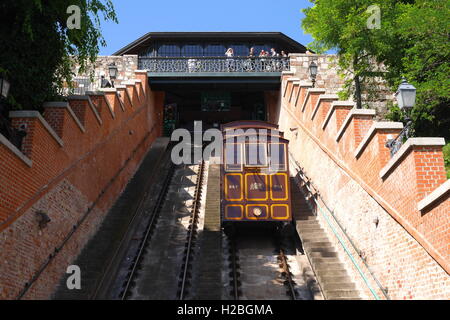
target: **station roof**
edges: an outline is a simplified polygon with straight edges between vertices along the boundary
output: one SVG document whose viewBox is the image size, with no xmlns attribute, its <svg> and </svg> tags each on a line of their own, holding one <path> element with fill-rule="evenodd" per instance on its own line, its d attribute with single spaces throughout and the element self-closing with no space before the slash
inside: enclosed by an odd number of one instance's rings
<svg viewBox="0 0 450 320">
<path fill-rule="evenodd" d="M 240 41 L 265 42 L 273 41 L 282 44 L 288 52 L 303 53 L 307 51 L 306 47 L 291 38 L 280 32 L 150 32 L 127 45 L 113 54 L 114 55 L 137 54 L 147 47 L 154 41 L 166 40 L 175 42 L 178 41 L 188 41 L 192 42 L 199 41 Z"/>
</svg>

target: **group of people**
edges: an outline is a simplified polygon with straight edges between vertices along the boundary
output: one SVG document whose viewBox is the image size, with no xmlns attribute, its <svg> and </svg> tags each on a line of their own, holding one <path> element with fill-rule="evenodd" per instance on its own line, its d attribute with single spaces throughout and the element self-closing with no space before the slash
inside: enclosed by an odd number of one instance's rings
<svg viewBox="0 0 450 320">
<path fill-rule="evenodd" d="M 271 47 L 270 52 L 263 49 L 259 53 L 258 57 L 282 57 L 287 58 L 288 56 L 285 51 L 282 50 L 281 53 L 277 53 L 275 49 L 276 48 L 272 48 Z M 233 48 L 228 48 L 225 54 L 228 58 L 234 57 L 234 52 Z M 248 57 L 252 58 L 257 56 L 255 52 L 255 51 L 254 47 L 251 47 L 249 51 Z"/>
<path fill-rule="evenodd" d="M 228 72 L 235 71 L 242 71 L 246 72 L 250 71 L 267 72 L 280 71 L 287 70 L 289 66 L 288 57 L 285 51 L 281 51 L 281 53 L 276 52 L 275 48 L 271 48 L 270 52 L 262 49 L 257 57 L 253 46 L 249 51 L 247 58 L 240 61 L 235 61 L 234 56 L 234 52 L 233 48 L 228 48 L 225 54 L 226 58 L 226 68 Z M 270 58 L 280 58 L 278 59 L 268 59 Z"/>
</svg>

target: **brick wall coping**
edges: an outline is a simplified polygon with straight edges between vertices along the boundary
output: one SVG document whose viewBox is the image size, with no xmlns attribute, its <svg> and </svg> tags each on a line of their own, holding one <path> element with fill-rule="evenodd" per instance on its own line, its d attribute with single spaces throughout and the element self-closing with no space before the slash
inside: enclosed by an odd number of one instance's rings
<svg viewBox="0 0 450 320">
<path fill-rule="evenodd" d="M 87 131 L 85 129 L 84 127 L 81 123 L 78 118 L 73 111 L 68 102 L 45 102 L 43 105 L 44 108 L 66 108 L 69 113 L 80 129 L 83 133 Z"/>
<path fill-rule="evenodd" d="M 62 141 L 56 133 L 42 116 L 38 111 L 32 111 L 25 110 L 21 111 L 10 111 L 9 116 L 11 118 L 36 118 L 41 122 L 44 127 L 62 148 L 64 145 L 63 141 Z"/>
<path fill-rule="evenodd" d="M 126 85 L 125 85 L 119 84 L 121 85 L 115 85 L 115 89 L 126 89 Z M 114 89 L 113 87 L 112 89 Z"/>
<path fill-rule="evenodd" d="M 447 180 L 447 181 L 418 203 L 418 211 L 422 211 L 441 198 L 445 195 L 450 191 L 450 180 Z"/>
<path fill-rule="evenodd" d="M 113 92 L 117 94 L 117 90 L 114 88 L 101 88 L 93 95 L 98 95 L 105 96 L 105 94 L 107 92 Z M 109 102 L 107 98 L 106 100 L 106 96 L 104 99 L 107 105 L 111 115 L 114 120 L 115 117 L 115 115 L 114 111 Z"/>
<path fill-rule="evenodd" d="M 318 108 L 320 104 L 321 100 L 337 100 L 339 99 L 338 95 L 334 94 L 322 94 L 324 95 L 320 95 L 317 101 L 312 114 L 311 119 L 312 120 L 313 120 L 318 110 Z"/>
<path fill-rule="evenodd" d="M 310 88 L 306 90 L 308 91 L 307 92 L 301 108 L 302 112 L 304 112 L 304 110 L 311 94 L 312 93 L 325 93 L 326 91 L 325 89 L 321 88 Z"/>
<path fill-rule="evenodd" d="M 399 129 L 403 129 L 403 123 L 399 122 L 375 122 L 371 127 L 366 135 L 359 145 L 354 154 L 355 158 L 358 158 L 362 153 L 366 147 L 369 143 L 371 139 L 375 134 L 377 130 L 386 129 L 393 129 L 391 130 Z"/>
<path fill-rule="evenodd" d="M 282 76 L 287 76 L 296 74 L 295 73 L 295 71 L 291 70 L 289 71 L 282 71 Z"/>
<path fill-rule="evenodd" d="M 300 78 L 294 77 L 290 77 L 286 80 L 289 82 L 300 81 Z"/>
<path fill-rule="evenodd" d="M 27 165 L 27 166 L 32 167 L 32 160 L 27 157 L 15 146 L 5 137 L 1 134 L 0 135 L 0 143 L 4 145 Z"/>
<path fill-rule="evenodd" d="M 144 70 L 146 69 L 142 70 L 134 70 L 135 73 L 142 74 L 142 73 L 147 74 L 148 72 L 148 70 Z"/>
<path fill-rule="evenodd" d="M 122 81 L 122 84 L 126 84 L 127 85 L 131 84 L 132 85 L 136 83 L 140 83 L 143 81 L 139 79 L 128 79 L 130 80 Z"/>
<path fill-rule="evenodd" d="M 343 123 L 335 139 L 337 141 L 339 141 L 346 129 L 352 118 L 356 115 L 370 115 L 374 116 L 376 115 L 376 111 L 372 109 L 357 109 L 353 108 L 349 113 Z"/>
<path fill-rule="evenodd" d="M 122 111 L 125 111 L 125 106 L 123 104 L 122 100 L 120 98 L 120 92 L 117 90 L 112 90 L 107 92 L 115 92 L 118 100 L 119 100 L 120 106 L 122 109 Z M 116 85 L 113 89 L 126 89 L 126 86 Z M 108 99 L 105 98 L 106 102 L 108 105 L 108 106 L 112 106 L 109 103 Z M 107 88 L 102 88 L 105 89 L 109 89 Z M 113 109 L 111 107 L 109 108 Z M 105 93 L 104 91 L 103 93 Z"/>
<path fill-rule="evenodd" d="M 354 108 L 355 107 L 355 103 L 350 101 L 334 101 L 331 105 L 331 107 L 326 116 L 324 121 L 322 125 L 322 129 L 325 129 L 335 109 L 335 107 L 340 106 L 346 106 Z"/>
<path fill-rule="evenodd" d="M 417 146 L 445 146 L 445 138 L 432 138 L 426 137 L 428 138 L 409 138 L 407 141 L 394 156 L 385 166 L 380 172 L 380 178 L 384 179 L 394 166 L 403 159 L 403 157 L 412 147 Z"/>
<path fill-rule="evenodd" d="M 102 125 L 102 120 L 99 115 L 90 98 L 88 95 L 72 95 L 67 97 L 68 100 L 84 100 L 88 101 L 88 104 L 93 112 L 96 118 L 100 125 Z M 87 91 L 86 94 L 88 94 L 92 93 L 93 95 L 97 94 L 100 95 L 104 95 L 104 93 L 96 93 L 91 91 Z"/>
<path fill-rule="evenodd" d="M 303 80 L 301 81 L 300 82 L 300 87 L 312 87 L 312 82 Z"/>
<path fill-rule="evenodd" d="M 133 104 L 131 100 L 131 96 L 130 98 L 128 91 L 126 89 L 128 88 L 124 85 L 118 85 L 114 87 L 117 89 L 123 90 L 125 91 L 125 95 L 126 95 L 130 104 L 130 105 L 134 105 Z M 119 96 L 121 96 L 120 93 L 121 92 L 117 92 Z"/>
</svg>

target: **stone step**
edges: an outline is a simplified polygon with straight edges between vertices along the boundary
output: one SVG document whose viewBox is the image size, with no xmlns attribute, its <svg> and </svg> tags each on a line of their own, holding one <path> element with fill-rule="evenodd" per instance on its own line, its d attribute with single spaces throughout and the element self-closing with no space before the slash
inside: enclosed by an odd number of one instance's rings
<svg viewBox="0 0 450 320">
<path fill-rule="evenodd" d="M 299 215 L 297 219 L 298 221 L 309 220 L 316 220 L 316 216 L 311 214 L 312 215 L 301 214 L 303 215 Z"/>
<path fill-rule="evenodd" d="M 300 234 L 300 235 L 307 234 L 318 234 L 325 235 L 324 230 L 318 227 L 314 227 L 304 228 L 299 227 L 297 230 Z"/>
<path fill-rule="evenodd" d="M 339 283 L 340 282 L 330 282 L 322 281 L 321 284 L 322 288 L 326 291 L 331 290 L 329 291 L 340 290 L 356 290 L 356 287 L 354 283 L 348 281 Z"/>
<path fill-rule="evenodd" d="M 297 226 L 320 226 L 320 223 L 316 220 L 301 220 L 296 222 Z"/>
<path fill-rule="evenodd" d="M 331 242 L 327 241 L 311 241 L 304 245 L 307 246 L 309 248 L 333 248 Z M 313 249 L 312 251 L 314 251 Z"/>
<path fill-rule="evenodd" d="M 333 251 L 329 251 L 327 252 L 312 252 L 309 254 L 311 258 L 320 257 L 336 257 L 338 256 L 337 252 Z"/>
<path fill-rule="evenodd" d="M 322 235 L 318 234 L 319 235 L 306 235 L 308 236 L 302 235 L 301 239 L 303 243 L 310 242 L 324 242 L 328 241 L 328 238 L 327 238 Z"/>
<path fill-rule="evenodd" d="M 323 279 L 328 279 L 328 277 L 348 277 L 348 275 L 345 269 L 341 269 L 337 270 L 327 269 L 329 270 L 315 270 L 315 272 L 317 276 L 319 279 L 319 283 L 322 283 Z"/>
<path fill-rule="evenodd" d="M 341 263 L 341 261 L 336 257 L 319 257 L 311 256 L 311 260 L 315 263 Z"/>
<path fill-rule="evenodd" d="M 330 262 L 331 263 L 323 262 L 314 262 L 314 260 L 311 260 L 311 264 L 312 264 L 315 270 L 325 270 L 323 269 L 330 270 L 345 270 L 344 266 L 342 263 Z"/>
<path fill-rule="evenodd" d="M 333 300 L 339 298 L 351 299 L 356 298 L 360 298 L 360 296 L 357 290 L 323 290 L 325 296 L 327 300 Z"/>
</svg>

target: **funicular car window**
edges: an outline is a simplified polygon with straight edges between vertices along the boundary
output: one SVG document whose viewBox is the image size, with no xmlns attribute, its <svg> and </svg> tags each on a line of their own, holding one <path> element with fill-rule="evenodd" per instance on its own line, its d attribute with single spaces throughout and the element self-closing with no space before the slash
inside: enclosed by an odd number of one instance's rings
<svg viewBox="0 0 450 320">
<path fill-rule="evenodd" d="M 270 143 L 270 167 L 272 171 L 286 171 L 287 169 L 285 144 L 279 143 Z"/>
<path fill-rule="evenodd" d="M 266 166 L 268 165 L 267 160 L 267 151 L 266 144 L 264 143 L 246 143 L 245 146 L 245 165 L 251 167 L 261 167 Z"/>
<path fill-rule="evenodd" d="M 225 170 L 229 172 L 238 172 L 242 171 L 243 162 L 242 159 L 242 144 L 238 143 L 225 143 Z"/>
</svg>

